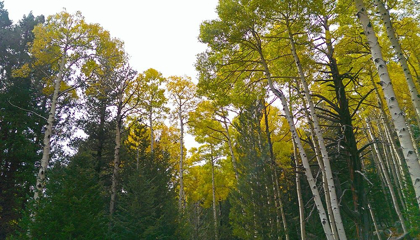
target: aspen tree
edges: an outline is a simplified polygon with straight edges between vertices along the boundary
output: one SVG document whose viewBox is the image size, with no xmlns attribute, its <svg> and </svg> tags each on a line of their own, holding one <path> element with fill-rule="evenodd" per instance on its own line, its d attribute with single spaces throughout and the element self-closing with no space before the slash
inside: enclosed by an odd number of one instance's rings
<svg viewBox="0 0 420 240">
<path fill-rule="evenodd" d="M 309 106 L 311 118 L 314 126 L 314 130 L 316 138 L 317 138 L 322 158 L 325 170 L 324 170 L 326 177 L 331 203 L 332 212 L 334 216 L 334 223 L 337 228 L 337 233 L 340 239 L 344 240 L 347 239 L 343 223 L 341 216 L 340 209 L 336 192 L 335 187 L 332 171 L 330 164 L 330 160 L 328 154 L 319 124 L 318 118 L 315 112 L 315 108 L 311 97 L 309 89 L 303 69 L 298 55 L 296 49 L 292 31 L 290 25 L 289 19 L 286 16 L 286 26 L 288 31 L 290 44 L 291 44 L 291 49 L 294 59 L 300 78 L 301 83 L 303 87 L 306 100 Z"/>
<path fill-rule="evenodd" d="M 154 69 L 148 69 L 138 76 L 138 81 L 142 82 L 140 89 L 142 93 L 139 97 L 140 107 L 141 107 L 140 111 L 141 115 L 147 118 L 150 131 L 150 146 L 151 152 L 153 152 L 155 139 L 154 134 L 154 129 L 156 124 L 155 120 L 164 118 L 164 114 L 168 112 L 169 110 L 165 105 L 167 101 L 165 94 L 165 89 L 161 88 L 161 86 L 166 80 L 161 73 Z"/>
<path fill-rule="evenodd" d="M 295 179 L 296 183 L 296 187 L 298 202 L 299 210 L 300 230 L 300 235 L 302 240 L 306 240 L 306 232 L 304 204 L 303 202 L 301 185 L 300 176 L 299 169 L 300 171 L 300 165 L 301 165 L 298 159 L 297 148 L 295 143 L 293 140 L 293 151 L 296 168 Z"/>
<path fill-rule="evenodd" d="M 171 76 L 167 84 L 167 88 L 169 93 L 169 98 L 174 104 L 175 108 L 172 112 L 173 118 L 179 121 L 180 133 L 179 139 L 180 143 L 179 145 L 180 149 L 179 172 L 179 182 L 180 186 L 179 195 L 179 208 L 181 212 L 183 212 L 186 204 L 184 188 L 184 147 L 184 131 L 185 126 L 188 121 L 188 113 L 195 107 L 196 103 L 195 93 L 196 91 L 196 87 L 189 77 L 185 77 Z"/>
<path fill-rule="evenodd" d="M 72 70 L 85 63 L 84 61 L 89 58 L 88 51 L 94 51 L 95 44 L 99 40 L 99 36 L 103 31 L 99 25 L 87 24 L 79 11 L 74 16 L 64 11 L 55 15 L 49 17 L 44 25 L 40 24 L 34 28 L 35 39 L 30 49 L 31 53 L 36 60 L 34 66 L 39 66 L 51 64 L 57 75 L 52 77 L 52 92 L 51 103 L 44 135 L 43 144 L 43 152 L 34 192 L 34 199 L 38 200 L 43 191 L 45 185 L 46 173 L 50 159 L 51 141 L 52 137 L 59 94 L 64 85 L 65 91 L 71 91 L 73 87 L 67 86 L 64 80 L 67 74 Z M 25 70 L 26 65 L 21 70 Z"/>
<path fill-rule="evenodd" d="M 392 45 L 392 48 L 403 70 L 409 89 L 411 100 L 413 104 L 416 113 L 416 117 L 417 123 L 420 127 L 420 95 L 414 83 L 411 72 L 408 65 L 407 60 L 405 57 L 398 39 L 395 33 L 390 16 L 389 11 L 385 6 L 382 0 L 375 0 L 375 3 L 379 11 L 380 17 L 381 18 L 386 30 L 387 36 L 390 41 Z"/>
<path fill-rule="evenodd" d="M 138 99 L 140 82 L 135 81 L 135 75 L 138 73 L 135 71 L 126 63 L 114 72 L 113 77 L 113 86 L 115 90 L 116 99 L 114 104 L 116 108 L 115 127 L 115 142 L 113 166 L 113 170 L 111 182 L 111 189 L 109 209 L 110 217 L 114 214 L 118 185 L 120 168 L 120 164 L 121 132 L 123 128 L 125 118 L 135 109 L 138 107 Z"/>
<path fill-rule="evenodd" d="M 401 223 L 402 228 L 404 232 L 404 234 L 407 233 L 407 229 L 405 225 L 405 221 L 403 217 L 402 213 L 399 207 L 396 195 L 390 179 L 389 174 L 384 164 L 384 162 L 379 152 L 379 150 L 375 139 L 372 132 L 372 127 L 369 119 L 366 119 L 367 127 L 370 140 L 373 142 L 374 149 L 376 153 L 380 167 L 385 179 L 387 185 L 390 192 L 394 208 Z"/>
<path fill-rule="evenodd" d="M 420 164 L 418 160 L 418 157 L 415 153 L 414 145 L 410 138 L 406 120 L 405 119 L 404 113 L 401 109 L 397 100 L 388 71 L 386 63 L 383 58 L 380 46 L 374 30 L 367 13 L 367 10 L 362 0 L 354 0 L 358 12 L 357 15 L 363 27 L 365 36 L 370 47 L 372 58 L 378 72 L 380 80 L 379 84 L 380 84 L 384 93 L 387 105 L 394 124 L 396 133 L 399 139 L 405 160 L 407 164 L 411 179 L 415 192 L 415 196 L 419 209 L 420 207 Z"/>
</svg>

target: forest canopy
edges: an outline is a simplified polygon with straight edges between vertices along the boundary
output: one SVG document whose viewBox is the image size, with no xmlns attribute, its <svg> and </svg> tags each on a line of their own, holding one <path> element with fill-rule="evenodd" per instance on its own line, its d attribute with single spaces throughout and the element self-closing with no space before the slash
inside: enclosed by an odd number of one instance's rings
<svg viewBox="0 0 420 240">
<path fill-rule="evenodd" d="M 122 39 L 116 38 L 98 23 L 88 23 L 81 12 L 70 13 L 64 10 L 48 17 L 29 14 L 14 24 L 9 18 L 8 11 L 0 0 L 0 239 L 195 239 L 199 240 L 266 239 L 420 239 L 420 4 L 413 0 L 386 1 L 382 0 L 314 0 L 219 0 L 216 10 L 217 18 L 204 21 L 200 24 L 199 41 L 206 45 L 206 50 L 197 54 L 195 65 L 199 77 L 171 75 L 167 77 L 156 68 L 138 69 L 131 64 Z M 192 135 L 199 147 L 193 147 L 184 139 Z"/>
</svg>

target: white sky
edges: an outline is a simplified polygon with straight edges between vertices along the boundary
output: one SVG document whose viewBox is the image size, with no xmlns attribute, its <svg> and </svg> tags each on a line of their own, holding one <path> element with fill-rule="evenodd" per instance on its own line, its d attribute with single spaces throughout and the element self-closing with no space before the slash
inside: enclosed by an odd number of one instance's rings
<svg viewBox="0 0 420 240">
<path fill-rule="evenodd" d="M 70 14 L 80 10 L 88 23 L 99 23 L 102 27 L 110 32 L 112 36 L 124 41 L 126 51 L 131 57 L 130 63 L 138 72 L 142 72 L 149 68 L 154 68 L 162 73 L 166 77 L 173 75 L 186 75 L 196 79 L 197 75 L 194 66 L 196 55 L 205 50 L 205 45 L 198 42 L 199 28 L 201 22 L 217 18 L 215 11 L 218 0 L 122 0 L 116 1 L 112 0 L 3 0 L 10 17 L 15 23 L 31 11 L 36 16 L 41 15 L 48 16 L 60 12 L 65 8 Z"/>
<path fill-rule="evenodd" d="M 197 83 L 197 75 L 194 65 L 197 54 L 205 50 L 205 45 L 198 42 L 199 26 L 203 21 L 214 19 L 218 16 L 215 12 L 218 0 L 122 0 L 116 1 L 112 0 L 3 0 L 5 7 L 9 13 L 9 17 L 15 24 L 32 10 L 34 16 L 42 15 L 47 16 L 56 14 L 65 8 L 70 14 L 80 10 L 88 23 L 98 23 L 106 30 L 110 31 L 112 36 L 124 41 L 126 52 L 131 56 L 130 63 L 133 68 L 139 72 L 143 72 L 149 68 L 153 68 L 159 71 L 166 77 L 173 75 L 188 75 Z M 186 139 L 187 148 L 198 145 L 192 136 L 187 134 Z"/>
</svg>

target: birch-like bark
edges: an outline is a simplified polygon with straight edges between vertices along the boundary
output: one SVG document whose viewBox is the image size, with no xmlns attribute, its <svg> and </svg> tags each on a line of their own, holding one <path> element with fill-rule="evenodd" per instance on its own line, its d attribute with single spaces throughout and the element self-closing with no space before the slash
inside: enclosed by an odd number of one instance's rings
<svg viewBox="0 0 420 240">
<path fill-rule="evenodd" d="M 239 178 L 237 166 L 237 164 L 233 149 L 233 145 L 231 139 L 230 132 L 229 134 L 229 129 L 227 123 L 227 118 L 224 114 L 224 111 L 223 113 L 223 125 L 225 129 L 230 153 L 234 172 L 235 173 L 235 177 L 238 182 Z"/>
<path fill-rule="evenodd" d="M 369 202 L 368 205 L 368 206 L 371 217 L 373 222 L 377 237 L 378 237 L 378 240 L 382 240 L 379 232 L 378 224 L 377 224 L 375 216 L 370 204 Z"/>
<path fill-rule="evenodd" d="M 398 136 L 406 163 L 407 164 L 411 179 L 415 192 L 415 197 L 420 209 L 420 164 L 417 156 L 415 153 L 413 142 L 411 141 L 407 127 L 407 123 L 405 119 L 404 114 L 399 105 L 391 82 L 386 63 L 383 58 L 380 46 L 371 22 L 368 17 L 366 8 L 364 5 L 363 0 L 354 0 L 357 10 L 357 15 L 363 27 L 365 36 L 366 36 L 370 47 L 373 61 L 377 69 L 380 80 L 380 84 L 383 90 L 384 94 L 392 120 L 396 129 L 397 136 Z"/>
<path fill-rule="evenodd" d="M 117 192 L 118 177 L 119 171 L 120 158 L 121 138 L 121 128 L 122 124 L 121 113 L 121 108 L 120 108 L 122 101 L 122 95 L 120 95 L 118 112 L 117 115 L 116 119 L 117 119 L 116 123 L 115 134 L 115 143 L 113 169 L 111 188 L 110 208 L 109 209 L 109 210 L 111 218 L 115 210 L 115 204 Z"/>
<path fill-rule="evenodd" d="M 180 153 L 179 172 L 180 183 L 179 200 L 179 208 L 181 212 L 183 212 L 185 207 L 185 201 L 184 197 L 185 197 L 184 191 L 183 172 L 184 149 L 184 142 L 183 144 L 184 138 L 184 124 L 181 110 L 179 110 L 178 117 L 179 117 L 180 125 Z"/>
<path fill-rule="evenodd" d="M 152 153 L 154 149 L 154 133 L 153 124 L 153 120 L 152 116 L 153 117 L 152 109 L 151 107 L 149 114 L 149 119 L 150 135 L 150 147 Z"/>
<path fill-rule="evenodd" d="M 300 164 L 298 158 L 297 149 L 296 145 L 294 141 L 292 141 L 293 145 L 293 149 L 295 162 L 296 168 L 296 187 L 298 203 L 299 211 L 300 231 L 301 237 L 300 235 L 301 240 L 306 240 L 305 217 L 304 204 L 302 194 L 301 186 L 299 168 L 297 167 L 301 165 Z"/>
<path fill-rule="evenodd" d="M 275 159 L 271 137 L 271 133 L 269 127 L 268 117 L 269 115 L 267 112 L 267 107 L 268 106 L 264 106 L 265 132 L 266 130 L 267 141 L 269 146 L 270 156 L 270 164 L 274 177 L 274 198 L 276 209 L 276 211 L 278 207 L 280 210 L 281 217 L 286 240 L 290 239 L 288 231 L 288 227 L 284 210 L 283 203 L 281 197 L 280 189 L 279 184 L 279 180 L 277 172 L 276 164 Z M 265 101 L 264 104 L 265 105 Z"/>
<path fill-rule="evenodd" d="M 313 102 L 311 98 L 309 89 L 303 69 L 296 51 L 295 43 L 291 29 L 288 20 L 286 20 L 286 24 L 288 31 L 292 54 L 300 77 L 301 83 L 303 87 L 306 100 L 309 105 L 310 113 L 312 118 L 315 134 L 318 141 L 319 146 L 324 164 L 326 177 L 328 185 L 328 189 L 330 197 L 332 210 L 334 217 L 335 222 L 337 229 L 338 236 L 340 240 L 345 240 L 347 239 L 344 227 L 341 216 L 340 209 L 334 183 L 332 171 L 329 158 L 324 139 L 322 135 L 319 123 L 318 118 L 315 112 L 315 108 Z"/>
<path fill-rule="evenodd" d="M 386 131 L 379 131 L 379 134 L 382 139 L 384 156 L 388 167 L 388 170 L 392 177 L 393 183 L 396 189 L 395 190 L 398 195 L 404 211 L 406 209 L 405 202 L 405 200 L 403 196 L 401 191 L 402 189 L 402 181 L 399 177 L 397 164 L 392 152 L 391 144 L 389 144 L 389 140 L 386 135 Z M 381 124 L 378 124 L 378 128 L 380 128 Z"/>
<path fill-rule="evenodd" d="M 327 180 L 325 168 L 323 160 L 321 156 L 320 149 L 317 143 L 315 132 L 313 125 L 310 120 L 310 116 L 308 111 L 307 109 L 307 105 L 305 99 L 302 99 L 304 111 L 310 128 L 311 137 L 313 141 L 315 157 L 316 159 L 322 174 L 322 181 L 324 192 L 325 200 L 327 208 L 327 211 L 329 218 L 330 225 L 334 236 L 334 239 L 338 239 L 339 236 L 338 233 L 335 221 L 335 218 L 332 209 L 331 198 L 329 193 L 329 189 Z"/>
<path fill-rule="evenodd" d="M 214 239 L 217 240 L 218 240 L 218 222 L 217 218 L 216 199 L 216 192 L 215 183 L 214 164 L 213 153 L 211 153 L 210 160 L 211 165 L 212 183 L 212 197 L 213 211 L 214 229 Z"/>
<path fill-rule="evenodd" d="M 410 138 L 413 143 L 415 152 L 417 156 L 420 156 L 420 154 L 418 150 L 417 143 L 417 142 L 414 137 L 412 130 L 412 128 L 409 124 L 407 128 L 408 129 Z M 418 123 L 419 125 L 417 126 L 420 126 L 420 123 Z"/>
<path fill-rule="evenodd" d="M 406 187 L 405 184 L 407 182 L 403 168 L 402 161 L 396 147 L 388 127 L 388 126 L 383 118 L 382 120 L 381 118 L 382 124 L 384 127 L 385 133 L 387 140 L 390 145 L 393 158 L 396 165 L 396 169 L 397 177 L 399 181 L 399 186 L 401 190 Z"/>
<path fill-rule="evenodd" d="M 395 132 L 391 132 L 391 126 L 390 121 L 384 109 L 384 105 L 378 89 L 375 84 L 375 82 L 373 78 L 373 74 L 371 71 L 370 74 L 371 81 L 375 90 L 375 92 L 378 102 L 379 108 L 381 113 L 381 117 L 383 122 L 384 128 L 386 132 L 389 137 L 389 141 L 392 145 L 393 151 L 396 156 L 397 162 L 398 160 L 399 171 L 401 175 L 404 180 L 403 184 L 406 185 L 407 180 L 406 179 L 404 170 L 403 166 L 403 162 L 401 158 L 401 152 L 397 150 L 396 142 L 393 136 L 391 135 Z"/>
<path fill-rule="evenodd" d="M 394 207 L 402 227 L 404 233 L 407 233 L 407 229 L 405 225 L 405 221 L 402 215 L 402 213 L 399 207 L 398 201 L 387 170 L 383 160 L 380 154 L 380 151 L 372 132 L 372 127 L 369 119 L 366 119 L 368 134 L 370 138 L 370 139 L 373 143 L 374 150 L 376 153 L 377 158 L 382 172 L 389 190 Z"/>
<path fill-rule="evenodd" d="M 51 138 L 52 132 L 54 125 L 58 96 L 63 76 L 66 58 L 66 53 L 64 50 L 60 63 L 60 67 L 59 72 L 54 84 L 54 90 L 53 95 L 51 101 L 51 107 L 49 112 L 49 116 L 48 116 L 46 129 L 44 134 L 43 143 L 43 152 L 41 160 L 41 164 L 36 180 L 34 195 L 34 200 L 37 201 L 44 190 L 46 174 L 46 170 L 47 170 L 50 158 L 51 142 Z"/>
<path fill-rule="evenodd" d="M 264 71 L 267 78 L 270 90 L 281 100 L 282 107 L 285 112 L 286 118 L 288 122 L 292 136 L 299 150 L 300 155 L 304 169 L 305 174 L 309 184 L 314 200 L 316 208 L 317 208 L 324 232 L 328 240 L 334 240 L 333 235 L 329 223 L 328 217 L 325 211 L 315 180 L 311 171 L 310 165 L 307 156 L 297 132 L 294 122 L 292 114 L 290 112 L 287 101 L 282 91 L 275 88 L 273 83 L 269 69 L 261 50 L 259 48 L 259 53 L 261 58 L 261 62 L 264 68 Z"/>
<path fill-rule="evenodd" d="M 388 9 L 385 6 L 382 0 L 375 0 L 377 8 L 378 8 L 381 18 L 386 29 L 388 39 L 389 39 L 392 45 L 392 48 L 395 52 L 395 54 L 403 70 L 409 90 L 410 94 L 411 100 L 415 109 L 418 126 L 420 126 L 420 96 L 418 91 L 413 80 L 411 72 L 408 65 L 407 60 L 404 55 L 397 37 L 396 36 L 390 17 Z"/>
</svg>

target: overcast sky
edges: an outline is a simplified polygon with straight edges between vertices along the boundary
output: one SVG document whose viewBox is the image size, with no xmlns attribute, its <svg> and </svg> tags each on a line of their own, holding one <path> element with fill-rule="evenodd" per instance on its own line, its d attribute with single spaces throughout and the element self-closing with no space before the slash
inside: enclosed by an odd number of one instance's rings
<svg viewBox="0 0 420 240">
<path fill-rule="evenodd" d="M 125 42 L 125 50 L 131 57 L 130 63 L 138 72 L 142 72 L 150 68 L 154 68 L 159 71 L 166 77 L 173 75 L 188 75 L 196 82 L 197 75 L 194 65 L 197 54 L 205 50 L 205 45 L 198 42 L 199 26 L 203 21 L 214 19 L 218 16 L 215 12 L 218 0 L 108 0 L 3 0 L 11 20 L 16 23 L 31 11 L 35 16 L 42 15 L 47 16 L 56 14 L 65 8 L 70 14 L 80 10 L 88 23 L 98 23 L 105 29 L 110 31 L 111 35 Z M 198 146 L 191 135 L 186 135 L 186 147 Z"/>
<path fill-rule="evenodd" d="M 112 36 L 124 41 L 126 51 L 131 57 L 130 63 L 137 71 L 142 72 L 149 68 L 154 68 L 167 77 L 173 75 L 187 75 L 195 79 L 197 75 L 194 66 L 196 54 L 205 50 L 205 46 L 198 42 L 199 28 L 201 22 L 217 18 L 215 11 L 218 0 L 212 0 L 97 0 L 3 0 L 11 18 L 15 23 L 31 11 L 35 16 L 42 15 L 48 16 L 60 12 L 65 8 L 70 14 L 80 10 L 88 23 L 99 23 L 102 27 L 110 32 Z"/>
</svg>

